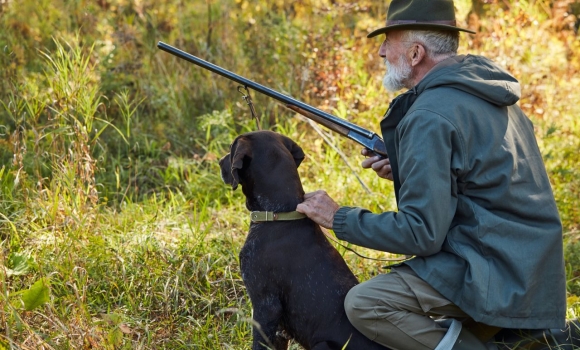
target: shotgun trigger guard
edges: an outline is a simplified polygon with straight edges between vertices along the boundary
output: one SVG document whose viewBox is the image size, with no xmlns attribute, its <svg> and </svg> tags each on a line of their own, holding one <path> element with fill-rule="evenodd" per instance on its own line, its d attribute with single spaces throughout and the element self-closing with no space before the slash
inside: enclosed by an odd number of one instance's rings
<svg viewBox="0 0 580 350">
<path fill-rule="evenodd" d="M 252 117 L 255 119 L 257 128 L 259 130 L 261 130 L 260 126 L 260 122 L 259 118 L 256 113 L 254 107 L 253 102 L 252 100 L 248 89 L 247 86 L 239 85 L 237 89 L 237 90 L 242 96 L 244 100 L 248 105 L 249 106 Z M 245 92 L 243 91 L 241 90 L 245 90 Z"/>
</svg>

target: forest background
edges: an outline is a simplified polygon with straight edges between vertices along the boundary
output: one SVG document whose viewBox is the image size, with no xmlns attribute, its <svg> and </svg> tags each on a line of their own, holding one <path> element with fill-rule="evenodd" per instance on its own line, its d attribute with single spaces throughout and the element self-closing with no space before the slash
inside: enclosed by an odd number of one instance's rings
<svg viewBox="0 0 580 350">
<path fill-rule="evenodd" d="M 156 49 L 157 40 L 166 42 L 376 132 L 379 122 L 394 94 L 386 93 L 380 83 L 386 68 L 377 54 L 381 39 L 366 39 L 366 33 L 383 25 L 388 4 L 384 1 L 304 0 L 300 1 L 228 0 L 185 1 L 181 0 L 0 0 L 0 349 L 249 349 L 251 336 L 251 306 L 240 277 L 237 256 L 250 223 L 242 195 L 222 183 L 217 162 L 236 135 L 256 128 L 235 84 Z M 460 52 L 485 55 L 513 73 L 522 83 L 521 107 L 533 122 L 563 221 L 568 283 L 568 318 L 576 318 L 580 310 L 580 121 L 580 46 L 578 28 L 579 3 L 568 0 L 505 1 L 455 0 L 459 24 L 477 30 L 477 35 L 462 34 Z M 305 121 L 262 95 L 253 94 L 262 127 L 288 135 L 301 145 L 308 156 L 299 169 L 306 191 L 325 189 L 342 204 L 364 206 L 374 211 L 396 210 L 391 184 L 360 168 L 359 146 Z M 381 262 L 366 260 L 337 247 L 361 281 L 384 271 Z M 359 253 L 381 258 L 389 255 L 357 247 Z"/>
</svg>

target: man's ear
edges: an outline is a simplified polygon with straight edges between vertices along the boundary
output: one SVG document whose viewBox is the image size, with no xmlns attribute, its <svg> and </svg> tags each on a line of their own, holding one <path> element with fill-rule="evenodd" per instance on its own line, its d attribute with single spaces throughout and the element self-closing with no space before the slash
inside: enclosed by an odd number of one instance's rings
<svg viewBox="0 0 580 350">
<path fill-rule="evenodd" d="M 426 55 L 426 51 L 424 46 L 422 44 L 416 43 L 409 48 L 409 49 L 407 53 L 408 60 L 411 66 L 413 67 L 417 65 L 424 59 Z"/>
<path fill-rule="evenodd" d="M 289 150 L 293 157 L 295 161 L 297 167 L 299 166 L 305 157 L 305 155 L 301 147 L 296 143 L 292 140 L 288 138 L 285 138 L 285 140 L 284 144 L 288 150 Z"/>
<path fill-rule="evenodd" d="M 231 174 L 231 180 L 232 189 L 235 190 L 240 182 L 239 177 L 239 172 L 243 167 L 245 158 L 251 158 L 252 154 L 251 149 L 251 141 L 244 137 L 240 136 L 235 140 L 230 149 L 230 158 L 231 166 L 230 170 Z"/>
</svg>

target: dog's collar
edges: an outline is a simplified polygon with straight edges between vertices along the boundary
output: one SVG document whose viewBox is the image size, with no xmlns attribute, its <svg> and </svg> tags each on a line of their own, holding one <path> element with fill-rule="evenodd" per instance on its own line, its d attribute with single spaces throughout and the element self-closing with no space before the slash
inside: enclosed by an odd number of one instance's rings
<svg viewBox="0 0 580 350">
<path fill-rule="evenodd" d="M 252 222 L 280 221 L 284 221 L 297 220 L 302 219 L 308 217 L 304 214 L 296 211 L 288 212 L 281 212 L 277 213 L 269 211 L 252 211 L 250 217 Z"/>
</svg>

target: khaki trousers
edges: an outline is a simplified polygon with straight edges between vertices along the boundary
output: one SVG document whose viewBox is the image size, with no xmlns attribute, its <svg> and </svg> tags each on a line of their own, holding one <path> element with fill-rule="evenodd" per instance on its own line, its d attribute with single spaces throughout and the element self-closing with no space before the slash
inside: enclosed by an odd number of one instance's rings
<svg viewBox="0 0 580 350">
<path fill-rule="evenodd" d="M 460 319 L 470 318 L 464 312 L 421 279 L 408 266 L 401 266 L 393 269 L 391 273 L 379 275 L 352 288 L 345 298 L 345 310 L 350 321 L 359 331 L 374 341 L 395 350 L 434 350 L 446 333 L 447 329 L 434 320 L 443 316 Z"/>
</svg>

